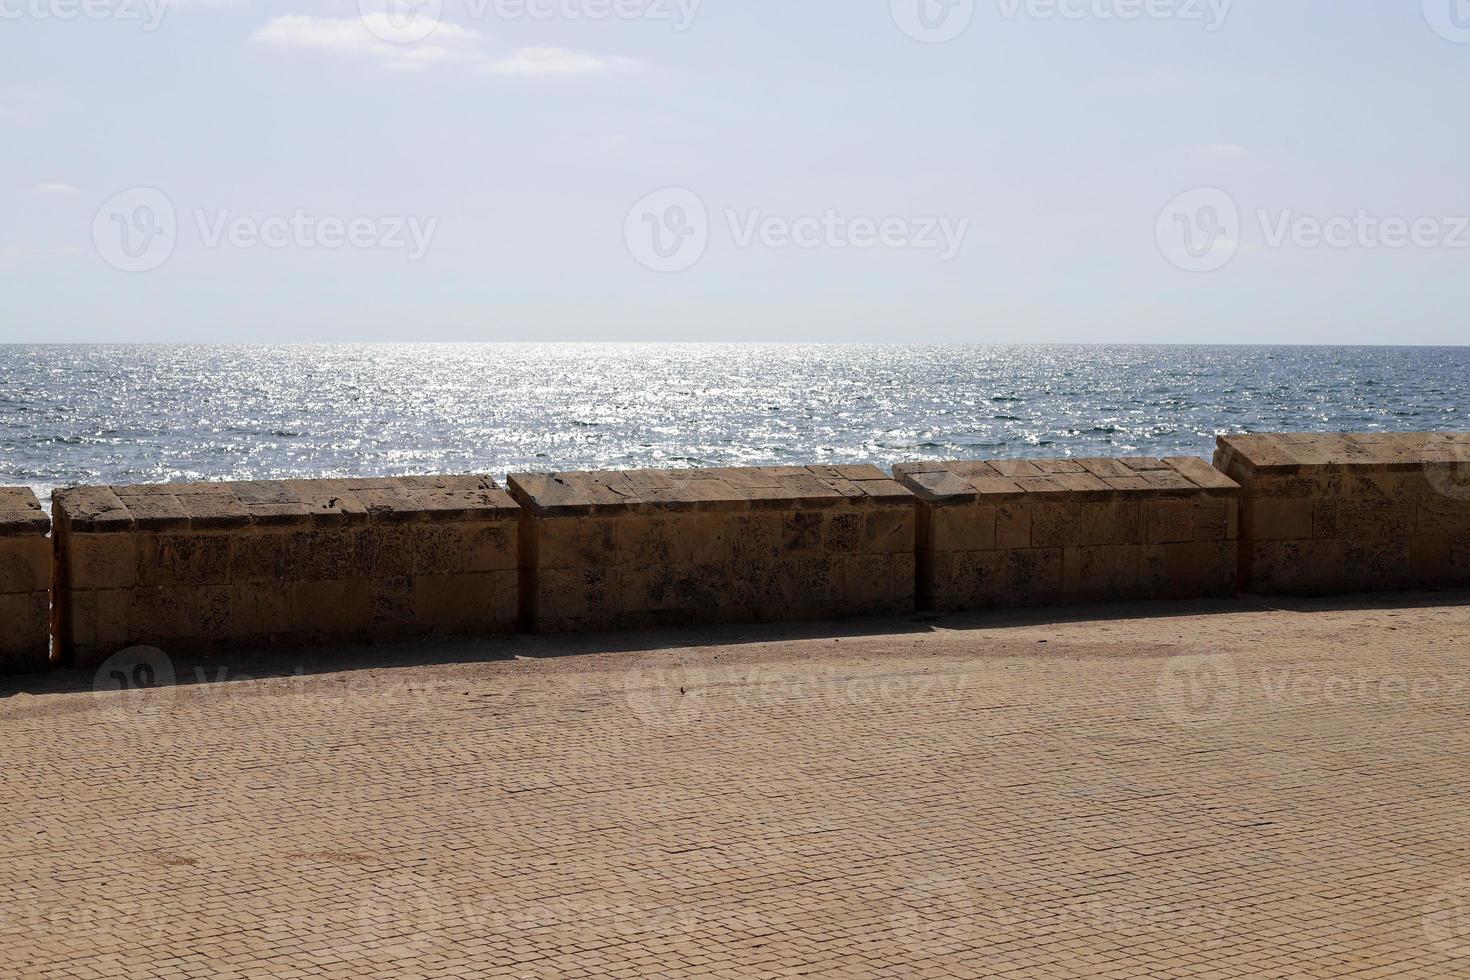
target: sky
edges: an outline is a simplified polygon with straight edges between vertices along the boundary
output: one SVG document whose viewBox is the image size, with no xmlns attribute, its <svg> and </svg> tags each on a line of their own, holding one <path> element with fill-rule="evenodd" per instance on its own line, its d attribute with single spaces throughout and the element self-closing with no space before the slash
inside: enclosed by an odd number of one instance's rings
<svg viewBox="0 0 1470 980">
<path fill-rule="evenodd" d="M 0 0 L 0 342 L 597 341 L 1096 342 L 1462 344 L 1470 324 L 1470 0 L 556 0 Z"/>
</svg>

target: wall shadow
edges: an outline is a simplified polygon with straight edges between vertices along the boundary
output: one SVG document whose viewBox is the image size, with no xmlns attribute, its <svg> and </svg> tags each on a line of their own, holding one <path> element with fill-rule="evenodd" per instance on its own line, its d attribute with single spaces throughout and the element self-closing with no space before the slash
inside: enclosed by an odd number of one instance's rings
<svg viewBox="0 0 1470 980">
<path fill-rule="evenodd" d="M 1470 604 L 1470 589 L 1423 592 L 1370 594 L 1316 598 L 1269 597 L 1244 594 L 1229 598 L 1108 603 L 953 613 L 918 612 L 905 615 L 808 622 L 730 625 L 579 634 L 529 635 L 287 649 L 243 649 L 209 656 L 165 655 L 177 686 L 237 682 L 377 670 L 528 660 L 548 660 L 717 646 L 736 646 L 810 640 L 918 635 L 940 630 L 985 632 L 1017 628 L 1141 619 L 1190 617 L 1278 611 L 1295 613 L 1452 607 Z M 0 700 L 25 695 L 61 694 L 110 689 L 97 669 L 62 668 L 43 673 L 0 676 Z"/>
</svg>

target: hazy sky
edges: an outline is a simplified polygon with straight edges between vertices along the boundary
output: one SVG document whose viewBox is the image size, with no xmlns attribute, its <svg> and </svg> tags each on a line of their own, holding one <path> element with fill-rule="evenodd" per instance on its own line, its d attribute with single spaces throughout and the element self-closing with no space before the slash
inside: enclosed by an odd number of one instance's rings
<svg viewBox="0 0 1470 980">
<path fill-rule="evenodd" d="M 1464 343 L 1470 299 L 1470 6 L 1467 0 L 1006 0 L 424 0 L 173 0 L 0 0 L 0 340 L 856 340 Z"/>
</svg>

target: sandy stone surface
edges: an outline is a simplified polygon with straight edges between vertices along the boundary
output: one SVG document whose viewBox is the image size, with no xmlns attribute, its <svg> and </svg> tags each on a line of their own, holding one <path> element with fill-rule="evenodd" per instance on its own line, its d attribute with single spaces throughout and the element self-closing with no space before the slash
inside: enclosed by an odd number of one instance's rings
<svg viewBox="0 0 1470 980">
<path fill-rule="evenodd" d="M 87 671 L 0 683 L 0 976 L 89 978 L 504 977 L 1470 977 L 1470 595 L 1440 594 L 1352 601 L 1253 600 L 866 621 L 841 627 L 751 627 L 663 634 L 537 638 L 192 662 L 157 653 Z"/>
</svg>

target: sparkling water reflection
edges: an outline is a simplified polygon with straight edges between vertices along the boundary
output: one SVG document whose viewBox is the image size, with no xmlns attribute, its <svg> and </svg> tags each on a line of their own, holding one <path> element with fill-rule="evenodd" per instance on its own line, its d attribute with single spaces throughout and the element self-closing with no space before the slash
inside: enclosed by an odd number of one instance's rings
<svg viewBox="0 0 1470 980">
<path fill-rule="evenodd" d="M 44 495 L 57 484 L 483 471 L 500 476 L 519 469 L 715 466 L 803 461 L 891 463 L 905 458 L 1211 453 L 1216 433 L 1272 429 L 1463 429 L 1470 349 L 1003 346 L 528 345 L 413 345 L 289 347 L 119 346 L 0 346 L 0 484 L 30 484 Z"/>
</svg>

